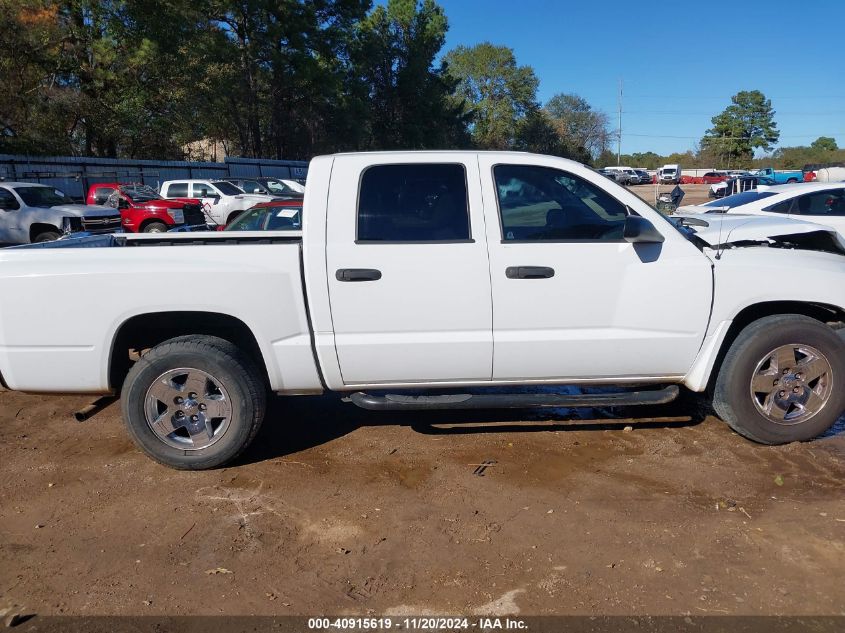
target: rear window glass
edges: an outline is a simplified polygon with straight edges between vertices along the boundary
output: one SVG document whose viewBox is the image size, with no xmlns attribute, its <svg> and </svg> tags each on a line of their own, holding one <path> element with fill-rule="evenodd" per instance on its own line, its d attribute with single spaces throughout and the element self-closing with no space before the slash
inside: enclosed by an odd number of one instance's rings
<svg viewBox="0 0 845 633">
<path fill-rule="evenodd" d="M 239 195 L 244 193 L 241 189 L 230 183 L 225 181 L 214 181 L 213 184 L 223 195 L 230 196 Z"/>
<path fill-rule="evenodd" d="M 188 183 L 184 182 L 179 183 L 171 183 L 168 188 L 167 193 L 168 197 L 188 197 Z"/>
<path fill-rule="evenodd" d="M 460 164 L 408 164 L 404 165 L 380 165 L 369 167 L 362 175 L 359 194 L 357 236 L 357 241 L 386 242 L 464 241 L 470 238 L 465 167 Z"/>
<path fill-rule="evenodd" d="M 732 208 L 746 204 L 772 196 L 777 194 L 772 192 L 749 190 L 706 203 L 702 206 L 709 207 L 725 207 Z"/>
</svg>

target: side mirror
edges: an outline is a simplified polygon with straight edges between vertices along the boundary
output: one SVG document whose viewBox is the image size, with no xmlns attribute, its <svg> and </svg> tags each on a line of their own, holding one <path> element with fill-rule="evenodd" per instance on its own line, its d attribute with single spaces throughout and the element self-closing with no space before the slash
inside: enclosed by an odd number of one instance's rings
<svg viewBox="0 0 845 633">
<path fill-rule="evenodd" d="M 117 208 L 120 209 L 128 209 L 130 205 L 129 204 L 125 199 L 121 198 L 118 199 L 118 204 Z"/>
<path fill-rule="evenodd" d="M 665 238 L 655 227 L 652 222 L 638 215 L 627 215 L 624 227 L 623 238 L 630 243 L 660 243 L 664 242 Z"/>
</svg>

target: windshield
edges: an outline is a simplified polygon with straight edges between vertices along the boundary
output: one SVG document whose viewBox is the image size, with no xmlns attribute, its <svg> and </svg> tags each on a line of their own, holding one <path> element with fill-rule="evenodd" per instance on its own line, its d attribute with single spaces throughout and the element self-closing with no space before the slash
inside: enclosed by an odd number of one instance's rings
<svg viewBox="0 0 845 633">
<path fill-rule="evenodd" d="M 777 194 L 767 191 L 749 190 L 706 203 L 701 206 L 708 207 L 724 207 L 733 208 L 763 199 Z"/>
<path fill-rule="evenodd" d="M 244 193 L 241 189 L 230 183 L 225 181 L 215 181 L 211 183 L 224 195 L 230 196 L 240 195 Z"/>
<path fill-rule="evenodd" d="M 265 182 L 267 188 L 273 193 L 292 195 L 302 195 L 305 191 L 305 186 L 293 180 L 267 179 Z"/>
<path fill-rule="evenodd" d="M 64 204 L 73 204 L 73 200 L 67 196 L 60 190 L 45 186 L 28 186 L 26 187 L 17 187 L 13 188 L 27 206 L 46 208 Z"/>
<path fill-rule="evenodd" d="M 676 172 L 675 168 L 664 168 L 663 172 L 666 174 L 671 174 Z"/>
<path fill-rule="evenodd" d="M 246 211 L 224 229 L 227 231 L 299 230 L 301 226 L 301 207 L 279 206 L 272 207 L 254 207 Z"/>
<path fill-rule="evenodd" d="M 120 191 L 133 202 L 137 203 L 141 203 L 153 200 L 163 199 L 158 193 L 150 187 L 146 185 L 124 185 L 120 187 Z"/>
</svg>

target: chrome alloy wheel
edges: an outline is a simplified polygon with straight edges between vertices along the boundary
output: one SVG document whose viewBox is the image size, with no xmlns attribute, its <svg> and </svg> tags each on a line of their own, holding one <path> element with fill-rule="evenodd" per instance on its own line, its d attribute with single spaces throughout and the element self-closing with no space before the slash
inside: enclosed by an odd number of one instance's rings
<svg viewBox="0 0 845 633">
<path fill-rule="evenodd" d="M 833 378 L 832 367 L 824 355 L 816 349 L 808 345 L 790 344 L 778 347 L 765 356 L 757 365 L 752 377 L 750 387 L 751 395 L 757 410 L 773 423 L 784 425 L 792 425 L 804 422 L 822 410 L 829 400 L 832 392 Z"/>
<path fill-rule="evenodd" d="M 171 447 L 182 450 L 199 450 L 209 447 L 222 437 L 230 424 L 232 413 L 232 403 L 226 390 L 216 378 L 205 371 L 193 368 L 178 368 L 167 371 L 157 378 L 147 390 L 144 403 L 146 421 L 159 440 Z"/>
</svg>

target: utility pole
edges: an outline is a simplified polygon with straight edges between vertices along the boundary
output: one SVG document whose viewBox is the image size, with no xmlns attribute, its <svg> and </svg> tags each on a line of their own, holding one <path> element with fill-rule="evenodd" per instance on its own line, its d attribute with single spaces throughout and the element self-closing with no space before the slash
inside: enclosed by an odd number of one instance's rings
<svg viewBox="0 0 845 633">
<path fill-rule="evenodd" d="M 622 107 L 623 85 L 623 81 L 620 77 L 619 84 L 618 107 L 618 131 L 617 154 L 617 166 L 620 165 L 621 157 L 622 128 Z"/>
</svg>

